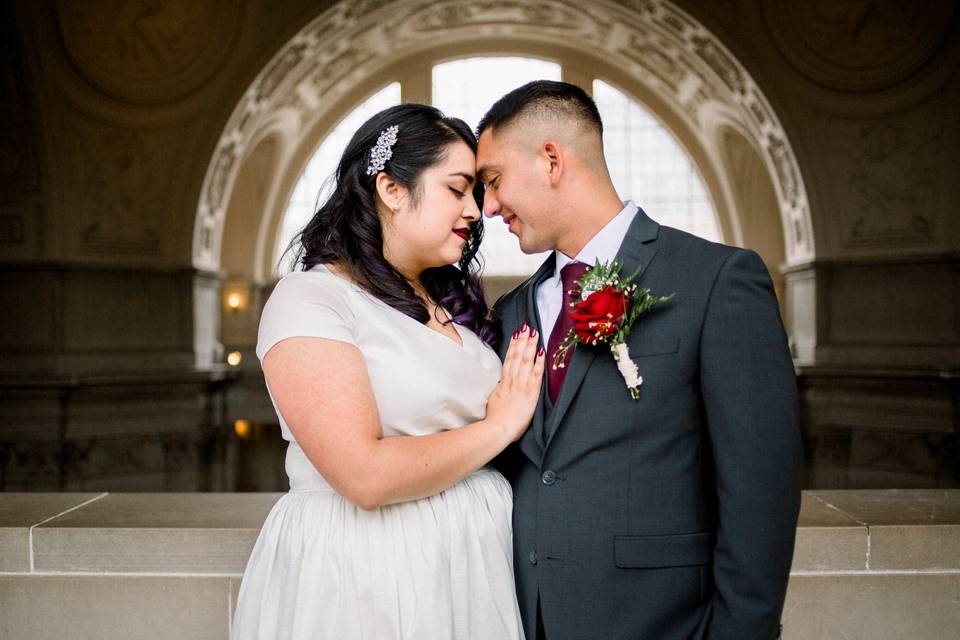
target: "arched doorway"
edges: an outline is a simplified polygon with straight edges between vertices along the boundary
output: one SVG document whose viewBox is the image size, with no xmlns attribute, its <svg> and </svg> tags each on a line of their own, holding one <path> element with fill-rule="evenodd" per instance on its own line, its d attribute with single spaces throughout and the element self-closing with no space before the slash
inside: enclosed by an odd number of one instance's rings
<svg viewBox="0 0 960 640">
<path fill-rule="evenodd" d="M 554 61 L 560 65 L 563 79 L 590 88 L 598 79 L 647 107 L 670 130 L 696 164 L 714 208 L 724 241 L 758 249 L 779 282 L 779 267 L 811 259 L 815 250 L 805 189 L 791 147 L 777 117 L 748 73 L 704 26 L 666 0 L 621 3 L 593 2 L 588 10 L 568 0 L 549 0 L 533 6 L 518 3 L 483 9 L 467 1 L 400 0 L 396 2 L 339 2 L 300 30 L 259 74 L 235 109 L 211 160 L 199 203 L 194 236 L 193 261 L 197 267 L 224 269 L 231 283 L 241 287 L 266 283 L 273 278 L 276 248 L 287 201 L 315 147 L 355 105 L 388 83 L 399 83 L 401 100 L 431 101 L 433 67 L 442 61 L 480 55 L 517 55 Z"/>
</svg>

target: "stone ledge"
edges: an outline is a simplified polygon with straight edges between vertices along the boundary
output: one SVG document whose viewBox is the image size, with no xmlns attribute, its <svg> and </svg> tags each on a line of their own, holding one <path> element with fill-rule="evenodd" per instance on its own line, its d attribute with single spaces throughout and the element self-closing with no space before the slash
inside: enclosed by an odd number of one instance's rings
<svg viewBox="0 0 960 640">
<path fill-rule="evenodd" d="M 782 618 L 784 640 L 829 640 L 848 639 L 891 640 L 943 640 L 956 637 L 960 624 L 960 574 L 912 573 L 887 574 L 878 572 L 874 574 L 842 575 L 791 575 Z"/>
<path fill-rule="evenodd" d="M 245 563 L 267 513 L 281 494 L 0 493 L 0 638 L 128 638 L 132 637 L 227 638 Z M 960 490 L 887 490 L 879 491 L 804 491 L 792 573 L 782 619 L 785 640 L 833 640 L 840 637 L 921 640 L 950 637 L 960 624 Z"/>
<path fill-rule="evenodd" d="M 54 518 L 91 501 L 107 495 L 103 493 L 53 493 L 45 494 L 23 493 L 0 493 L 0 572 L 28 572 L 32 571 L 31 554 L 31 536 L 33 528 Z"/>
<path fill-rule="evenodd" d="M 67 575 L 0 575 L 0 638 L 103 640 L 107 639 L 172 638 L 196 640 L 219 640 L 228 637 L 231 611 L 236 595 L 235 578 L 194 576 Z"/>
<path fill-rule="evenodd" d="M 60 494 L 0 493 L 0 573 L 105 573 L 241 575 L 264 518 L 281 494 L 195 493 L 140 494 L 136 493 L 68 493 Z M 867 490 L 863 491 L 804 491 L 793 564 L 794 575 L 908 572 L 960 572 L 960 490 Z"/>
</svg>

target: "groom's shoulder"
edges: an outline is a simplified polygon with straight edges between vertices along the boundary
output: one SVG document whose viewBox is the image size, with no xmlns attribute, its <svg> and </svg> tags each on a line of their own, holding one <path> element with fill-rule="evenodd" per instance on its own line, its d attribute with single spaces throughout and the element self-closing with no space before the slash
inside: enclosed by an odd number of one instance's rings
<svg viewBox="0 0 960 640">
<path fill-rule="evenodd" d="M 751 277 L 762 274 L 769 278 L 769 269 L 760 255 L 752 249 L 738 247 L 708 240 L 678 229 L 662 226 L 660 238 L 662 242 L 660 248 L 666 263 L 705 285 L 712 286 L 722 271 L 730 277 L 737 278 L 747 274 Z"/>
<path fill-rule="evenodd" d="M 660 229 L 660 250 L 667 255 L 683 261 L 689 266 L 700 265 L 704 267 L 717 266 L 726 260 L 734 253 L 747 250 L 702 238 L 691 233 L 661 224 Z"/>
</svg>

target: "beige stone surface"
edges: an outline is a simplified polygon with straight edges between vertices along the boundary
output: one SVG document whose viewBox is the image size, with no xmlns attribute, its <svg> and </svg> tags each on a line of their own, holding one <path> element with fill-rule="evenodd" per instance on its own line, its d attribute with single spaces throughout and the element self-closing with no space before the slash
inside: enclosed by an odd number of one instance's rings
<svg viewBox="0 0 960 640">
<path fill-rule="evenodd" d="M 36 570 L 53 571 L 217 573 L 238 574 L 242 572 L 263 521 L 279 494 L 111 494 L 89 507 L 58 518 L 34 530 L 34 555 Z"/>
<path fill-rule="evenodd" d="M 865 524 L 869 537 L 869 563 L 866 567 L 872 570 L 925 570 L 960 569 L 960 490 L 891 490 L 865 491 L 823 491 L 809 492 L 805 497 L 819 501 L 842 517 L 848 517 Z M 801 527 L 813 523 L 815 518 L 801 518 Z M 814 532 L 801 528 L 798 539 Z M 837 537 L 833 544 L 842 544 L 842 537 Z M 838 564 L 830 568 L 839 569 L 846 568 Z M 835 547 L 831 552 L 839 552 Z"/>
<path fill-rule="evenodd" d="M 29 558 L 29 529 L 0 529 L 0 571 L 28 571 L 30 567 Z"/>
<path fill-rule="evenodd" d="M 73 510 L 97 494 L 0 494 L 0 542 L 15 541 L 0 550 L 16 559 L 0 578 L 0 638 L 225 638 L 237 602 L 245 560 L 266 514 L 281 494 L 108 494 Z M 784 612 L 785 639 L 892 638 L 949 638 L 960 625 L 960 527 L 956 505 L 960 491 L 820 491 L 803 493 L 793 569 Z M 32 525 L 36 574 L 22 563 L 29 558 L 11 533 L 28 532 Z M 144 571 L 155 575 L 124 575 Z"/>
<path fill-rule="evenodd" d="M 228 578 L 198 577 L 92 576 L 9 576 L 0 576 L 0 638 L 14 640 L 24 639 L 39 640 L 127 640 L 134 639 L 165 640 L 225 640 L 228 636 Z"/>
<path fill-rule="evenodd" d="M 73 493 L 51 494 L 19 493 L 4 493 L 0 498 L 0 571 L 28 571 L 30 567 L 29 557 L 30 549 L 30 528 L 67 510 L 97 497 L 97 493 Z"/>
<path fill-rule="evenodd" d="M 283 494 L 277 493 L 111 493 L 95 503 L 45 524 L 43 528 L 179 528 L 202 529 L 259 529 L 273 505 Z"/>
<path fill-rule="evenodd" d="M 809 492 L 825 503 L 869 526 L 933 524 L 960 525 L 960 491 L 944 489 L 922 489 L 910 490 L 890 489 L 886 490 L 830 490 Z"/>
<path fill-rule="evenodd" d="M 794 571 L 850 570 L 864 569 L 866 565 L 868 546 L 867 528 L 851 516 L 829 505 L 811 492 L 803 492 L 792 569 Z"/>
<path fill-rule="evenodd" d="M 783 640 L 944 640 L 957 637 L 957 631 L 960 627 L 960 574 L 880 574 L 868 575 L 792 576 L 789 586 L 783 616 Z"/>
<path fill-rule="evenodd" d="M 76 528 L 35 531 L 34 546 L 34 564 L 37 571 L 92 572 L 211 573 L 233 575 L 242 573 L 259 531 L 253 530 L 161 529 L 140 528 L 134 529 L 85 529 Z"/>
<path fill-rule="evenodd" d="M 791 570 L 795 572 L 851 570 L 862 570 L 866 568 L 868 548 L 867 531 L 864 527 L 834 528 L 822 527 L 805 527 L 798 530 Z"/>
<path fill-rule="evenodd" d="M 871 545 L 870 566 L 871 570 L 953 570 L 960 571 L 960 525 L 936 524 L 938 525 L 916 525 L 880 526 L 870 528 Z"/>
</svg>

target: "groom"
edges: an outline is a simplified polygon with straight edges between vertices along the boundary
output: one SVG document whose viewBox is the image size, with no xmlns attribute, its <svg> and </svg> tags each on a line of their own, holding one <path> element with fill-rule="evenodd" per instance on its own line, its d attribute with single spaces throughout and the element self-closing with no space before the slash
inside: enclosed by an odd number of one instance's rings
<svg viewBox="0 0 960 640">
<path fill-rule="evenodd" d="M 657 640 L 690 639 L 769 640 L 777 637 L 791 560 L 800 498 L 799 471 L 801 456 L 794 372 L 771 281 L 762 261 L 754 252 L 712 243 L 655 222 L 632 202 L 622 203 L 611 182 L 603 153 L 601 120 L 593 100 L 580 88 L 563 82 L 535 81 L 513 91 L 495 103 L 479 124 L 478 175 L 484 186 L 484 215 L 502 217 L 526 253 L 554 250 L 532 278 L 504 296 L 494 308 L 505 336 L 527 324 L 538 329 L 547 351 L 547 379 L 530 430 L 497 461 L 514 488 L 514 563 L 519 601 L 528 640 Z M 656 296 L 674 295 L 638 318 L 625 340 L 643 381 L 634 400 L 607 346 L 577 346 L 562 368 L 552 369 L 553 354 L 573 323 L 567 316 L 569 301 L 580 299 L 576 282 L 587 266 L 620 260 L 624 277 L 640 269 L 636 282 Z"/>
</svg>

